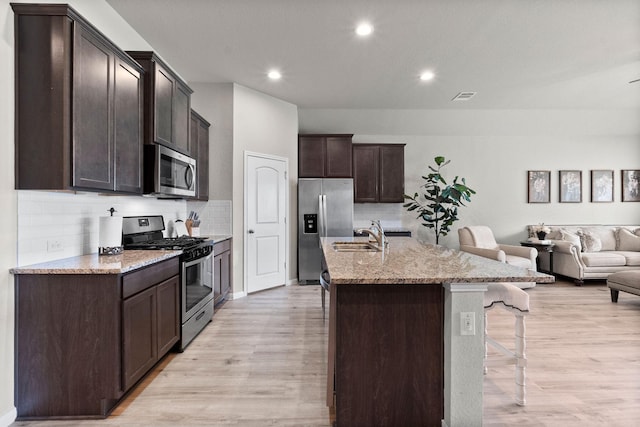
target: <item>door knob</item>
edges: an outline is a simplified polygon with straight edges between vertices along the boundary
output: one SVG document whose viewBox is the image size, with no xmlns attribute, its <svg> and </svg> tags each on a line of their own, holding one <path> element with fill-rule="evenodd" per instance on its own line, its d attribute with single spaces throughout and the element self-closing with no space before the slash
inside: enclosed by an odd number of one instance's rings
<svg viewBox="0 0 640 427">
<path fill-rule="evenodd" d="M 254 234 L 254 230 L 250 229 L 248 231 L 249 234 Z"/>
</svg>

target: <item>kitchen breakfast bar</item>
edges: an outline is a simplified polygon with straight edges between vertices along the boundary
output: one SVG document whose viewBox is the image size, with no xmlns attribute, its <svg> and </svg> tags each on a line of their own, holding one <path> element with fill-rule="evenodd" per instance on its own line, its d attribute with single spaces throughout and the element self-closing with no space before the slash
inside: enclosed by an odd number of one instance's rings
<svg viewBox="0 0 640 427">
<path fill-rule="evenodd" d="M 323 239 L 323 268 L 330 277 L 329 340 L 327 390 L 327 406 L 334 407 L 336 426 L 482 426 L 484 333 L 483 294 L 490 282 L 527 282 L 552 283 L 554 276 L 537 273 L 467 253 L 419 242 L 415 239 L 403 237 L 388 238 L 388 246 L 382 251 L 353 251 L 337 249 L 335 242 L 356 242 L 364 240 L 346 237 Z M 472 334 L 461 334 L 461 313 L 472 313 L 475 323 Z"/>
</svg>

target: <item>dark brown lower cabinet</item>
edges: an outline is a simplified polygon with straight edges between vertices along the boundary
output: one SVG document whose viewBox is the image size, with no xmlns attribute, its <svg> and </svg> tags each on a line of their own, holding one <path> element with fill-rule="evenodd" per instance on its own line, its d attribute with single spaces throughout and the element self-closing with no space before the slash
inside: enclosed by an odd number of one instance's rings
<svg viewBox="0 0 640 427">
<path fill-rule="evenodd" d="M 15 276 L 16 325 L 15 348 L 15 403 L 19 419 L 76 418 L 105 418 L 128 390 L 153 367 L 179 339 L 179 276 L 178 259 L 174 258 L 125 274 L 20 274 Z"/>
<path fill-rule="evenodd" d="M 157 345 L 157 291 L 154 287 L 125 300 L 123 304 L 123 351 L 124 385 L 126 390 L 137 382 L 158 360 Z"/>
<path fill-rule="evenodd" d="M 328 381 L 328 404 L 335 403 L 336 425 L 344 426 L 440 426 L 444 415 L 444 331 L 444 289 L 438 285 L 368 285 L 332 285 L 330 293 L 329 378 L 334 377 L 335 402 L 331 392 L 332 384 Z"/>
<path fill-rule="evenodd" d="M 216 304 L 224 300 L 227 296 L 231 288 L 231 255 L 232 239 L 214 243 L 214 301 Z"/>
</svg>

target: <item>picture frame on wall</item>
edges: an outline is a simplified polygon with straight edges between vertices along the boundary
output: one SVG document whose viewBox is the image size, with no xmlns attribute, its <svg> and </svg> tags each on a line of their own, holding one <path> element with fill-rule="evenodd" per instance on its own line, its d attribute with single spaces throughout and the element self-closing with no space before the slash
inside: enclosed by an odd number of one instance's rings
<svg viewBox="0 0 640 427">
<path fill-rule="evenodd" d="M 559 202 L 564 203 L 578 203 L 582 202 L 582 172 L 578 170 L 559 170 Z"/>
<path fill-rule="evenodd" d="M 547 170 L 529 170 L 527 179 L 528 187 L 528 203 L 550 203 L 550 190 L 551 172 Z"/>
<path fill-rule="evenodd" d="M 621 170 L 622 180 L 622 202 L 636 202 L 640 201 L 640 170 Z"/>
<path fill-rule="evenodd" d="M 613 189 L 614 181 L 614 170 L 591 170 L 591 202 L 596 203 L 606 203 L 614 201 Z"/>
</svg>

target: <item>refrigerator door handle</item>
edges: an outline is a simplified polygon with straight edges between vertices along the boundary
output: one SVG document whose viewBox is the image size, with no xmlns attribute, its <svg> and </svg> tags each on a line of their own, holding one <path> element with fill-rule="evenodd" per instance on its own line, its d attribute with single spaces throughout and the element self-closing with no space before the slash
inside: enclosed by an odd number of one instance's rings
<svg viewBox="0 0 640 427">
<path fill-rule="evenodd" d="M 318 226 L 319 224 L 318 233 L 318 248 L 322 248 L 321 236 L 322 237 L 323 236 L 324 222 L 323 198 L 323 197 L 322 193 L 318 197 Z"/>
<path fill-rule="evenodd" d="M 328 232 L 327 209 L 327 196 L 323 194 L 322 196 L 323 200 L 323 210 L 322 214 L 323 218 L 323 237 L 327 238 Z"/>
</svg>

